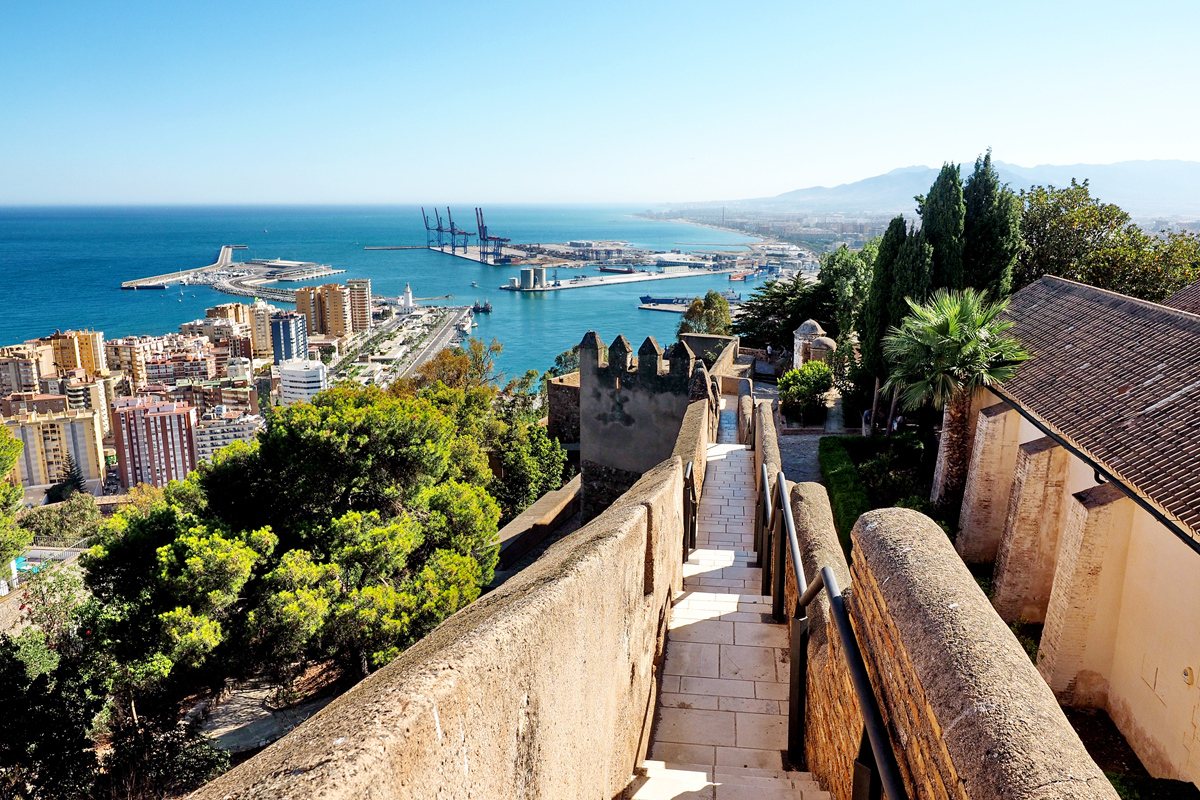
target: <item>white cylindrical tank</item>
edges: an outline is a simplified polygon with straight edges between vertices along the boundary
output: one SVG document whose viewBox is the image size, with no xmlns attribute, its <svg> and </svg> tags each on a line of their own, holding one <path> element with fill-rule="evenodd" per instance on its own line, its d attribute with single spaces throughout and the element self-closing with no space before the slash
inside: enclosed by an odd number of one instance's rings
<svg viewBox="0 0 1200 800">
<path fill-rule="evenodd" d="M 526 290 L 534 289 L 534 268 L 522 268 L 520 273 L 521 289 Z"/>
</svg>

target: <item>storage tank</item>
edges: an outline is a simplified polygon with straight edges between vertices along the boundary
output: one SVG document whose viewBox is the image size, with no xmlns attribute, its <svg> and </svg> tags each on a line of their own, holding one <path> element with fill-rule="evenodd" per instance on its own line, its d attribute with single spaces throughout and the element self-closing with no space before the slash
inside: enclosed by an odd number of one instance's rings
<svg viewBox="0 0 1200 800">
<path fill-rule="evenodd" d="M 522 268 L 520 272 L 520 285 L 522 290 L 529 290 L 534 288 L 534 268 Z"/>
<path fill-rule="evenodd" d="M 546 271 L 544 267 L 537 267 L 533 269 L 534 278 L 533 279 L 535 288 L 545 288 L 546 284 Z"/>
<path fill-rule="evenodd" d="M 509 282 L 509 286 L 514 289 L 519 288 L 519 280 L 516 276 L 508 278 Z"/>
</svg>

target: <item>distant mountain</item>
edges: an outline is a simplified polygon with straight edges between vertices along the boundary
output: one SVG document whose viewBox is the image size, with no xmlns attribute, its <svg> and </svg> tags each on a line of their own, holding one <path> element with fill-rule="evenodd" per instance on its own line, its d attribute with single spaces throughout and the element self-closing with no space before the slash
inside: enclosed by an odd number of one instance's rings
<svg viewBox="0 0 1200 800">
<path fill-rule="evenodd" d="M 1105 165 L 1080 164 L 1063 166 L 1041 165 L 1029 168 L 997 161 L 995 165 L 1002 180 L 1016 191 L 1035 185 L 1068 186 L 1072 178 L 1089 180 L 1093 196 L 1105 202 L 1114 203 L 1136 216 L 1200 215 L 1200 162 L 1173 160 L 1129 161 Z M 915 213 L 913 196 L 927 192 L 939 170 L 924 165 L 894 169 L 885 174 L 833 187 L 813 187 L 791 191 L 774 197 L 741 201 L 735 205 L 748 210 L 883 213 Z M 973 164 L 963 163 L 963 178 L 969 174 Z"/>
</svg>

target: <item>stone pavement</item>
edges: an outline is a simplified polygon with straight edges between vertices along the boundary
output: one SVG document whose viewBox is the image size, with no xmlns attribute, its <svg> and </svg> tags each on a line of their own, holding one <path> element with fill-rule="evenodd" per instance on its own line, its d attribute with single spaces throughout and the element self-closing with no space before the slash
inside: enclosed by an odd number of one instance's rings
<svg viewBox="0 0 1200 800">
<path fill-rule="evenodd" d="M 752 798 L 759 800 L 829 798 L 807 772 L 784 771 L 782 753 L 786 748 L 789 676 L 787 627 L 771 623 L 769 599 L 760 595 L 761 569 L 753 566 L 753 516 L 756 498 L 753 480 L 753 453 L 736 442 L 735 397 L 724 396 L 717 444 L 709 445 L 699 510 L 697 549 L 684 565 L 684 591 L 675 598 L 667 636 L 666 654 L 650 754 L 627 794 L 634 800 L 677 798 L 721 800 Z"/>
</svg>

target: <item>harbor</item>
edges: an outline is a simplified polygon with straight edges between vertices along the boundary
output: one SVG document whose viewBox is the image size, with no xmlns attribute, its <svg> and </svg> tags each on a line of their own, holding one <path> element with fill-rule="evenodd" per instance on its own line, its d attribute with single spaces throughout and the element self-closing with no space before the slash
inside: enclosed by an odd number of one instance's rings
<svg viewBox="0 0 1200 800">
<path fill-rule="evenodd" d="M 497 287 L 505 291 L 528 293 L 536 293 L 634 283 L 640 282 L 698 277 L 708 277 L 734 272 L 733 268 L 691 268 L 685 271 L 659 272 L 640 272 L 613 274 L 591 275 L 578 275 L 565 280 L 554 277 L 547 279 L 545 267 L 526 267 L 521 270 L 521 277 L 511 277 L 508 284 Z"/>
<path fill-rule="evenodd" d="M 130 290 L 167 289 L 170 285 L 191 286 L 207 286 L 226 294 L 245 297 L 257 297 L 278 302 L 295 303 L 296 291 L 264 285 L 279 282 L 301 282 L 343 273 L 345 269 L 335 269 L 329 264 L 279 259 L 253 259 L 243 262 L 233 261 L 233 250 L 247 249 L 247 245 L 227 245 L 221 247 L 217 262 L 208 266 L 123 282 L 120 288 Z"/>
</svg>

